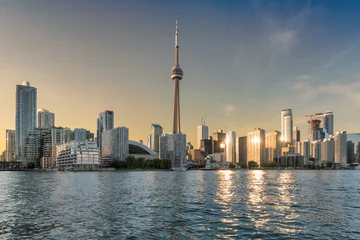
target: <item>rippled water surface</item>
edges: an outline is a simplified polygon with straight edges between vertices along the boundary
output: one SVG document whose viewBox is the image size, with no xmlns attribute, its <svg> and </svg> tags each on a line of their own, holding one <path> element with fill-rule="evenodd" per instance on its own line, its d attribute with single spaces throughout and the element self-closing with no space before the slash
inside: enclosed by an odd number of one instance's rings
<svg viewBox="0 0 360 240">
<path fill-rule="evenodd" d="M 248 171 L 131 172 L 0 172 L 0 238 L 93 239 L 105 238 L 120 239 L 285 239 L 360 239 L 360 171 L 269 171 L 255 170 Z"/>
</svg>

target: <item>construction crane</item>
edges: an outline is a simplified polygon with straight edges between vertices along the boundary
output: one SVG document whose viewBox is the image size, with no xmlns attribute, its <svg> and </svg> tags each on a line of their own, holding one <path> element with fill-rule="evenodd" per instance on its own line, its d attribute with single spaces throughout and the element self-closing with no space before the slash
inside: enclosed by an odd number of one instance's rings
<svg viewBox="0 0 360 240">
<path fill-rule="evenodd" d="M 319 129 L 320 128 L 321 120 L 322 122 L 323 113 L 317 113 L 313 114 L 309 114 L 304 116 L 310 119 L 308 121 L 309 126 L 308 133 L 308 138 L 310 141 L 314 140 L 313 137 L 313 133 L 314 131 Z"/>
</svg>

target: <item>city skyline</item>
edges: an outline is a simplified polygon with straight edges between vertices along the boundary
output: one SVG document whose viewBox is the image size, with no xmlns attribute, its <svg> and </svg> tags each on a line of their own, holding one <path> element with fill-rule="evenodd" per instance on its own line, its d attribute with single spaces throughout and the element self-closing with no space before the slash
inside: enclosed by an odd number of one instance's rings
<svg viewBox="0 0 360 240">
<path fill-rule="evenodd" d="M 182 82 L 181 93 L 182 131 L 187 134 L 188 141 L 195 144 L 197 120 L 203 116 L 207 119 L 210 135 L 217 130 L 234 131 L 239 136 L 245 136 L 248 130 L 258 127 L 268 130 L 280 130 L 279 110 L 289 108 L 293 109 L 294 126 L 300 126 L 302 138 L 307 131 L 307 121 L 306 114 L 331 110 L 337 116 L 334 131 L 345 130 L 349 132 L 359 132 L 356 121 L 356 101 L 359 97 L 356 63 L 358 57 L 356 43 L 359 33 L 355 31 L 349 31 L 349 20 L 338 21 L 344 13 L 330 14 L 336 5 L 351 9 L 346 3 L 326 2 L 284 4 L 283 13 L 276 17 L 280 3 L 269 4 L 265 2 L 227 3 L 228 7 L 215 1 L 201 9 L 195 4 L 180 17 L 182 42 L 182 65 L 186 71 L 186 81 Z M 37 90 L 37 107 L 49 109 L 56 114 L 57 126 L 88 129 L 95 133 L 98 113 L 110 109 L 117 115 L 114 126 L 127 126 L 130 130 L 130 139 L 145 140 L 149 130 L 149 125 L 155 122 L 163 126 L 165 134 L 172 131 L 172 102 L 168 100 L 173 98 L 172 85 L 168 78 L 168 70 L 173 66 L 173 15 L 162 14 L 145 22 L 147 7 L 159 8 L 158 2 L 152 6 L 144 2 L 142 7 L 136 8 L 130 2 L 116 3 L 110 1 L 99 10 L 96 3 L 85 5 L 70 2 L 49 4 L 43 1 L 20 2 L 4 1 L 0 4 L 0 29 L 4 34 L 4 58 L 0 59 L 0 68 L 2 112 L 7 113 L 0 123 L 0 151 L 5 150 L 5 129 L 15 129 L 15 85 L 28 80 Z M 140 20 L 121 23 L 112 8 L 139 14 Z M 266 35 L 273 47 L 271 51 L 263 46 L 263 42 L 254 41 L 250 45 L 250 39 L 260 34 Z M 87 23 L 95 8 L 98 12 L 94 26 Z M 239 17 L 230 14 L 243 8 L 250 11 Z M 306 29 L 314 20 L 320 30 L 317 35 L 314 28 Z M 243 27 L 241 20 L 250 20 L 252 28 Z M 190 2 L 183 2 L 176 14 L 182 12 Z M 329 46 L 319 46 L 320 40 L 326 40 Z M 217 18 L 209 15 L 216 10 L 218 14 Z M 335 21 L 330 30 L 327 21 Z M 346 30 L 350 36 L 337 34 Z M 320 57 L 315 57 L 310 50 L 315 50 Z M 352 14 L 352 22 L 360 18 Z M 258 60 L 259 53 L 266 61 Z M 68 15 L 69 21 L 61 22 Z M 88 28 L 81 28 L 85 23 Z"/>
</svg>

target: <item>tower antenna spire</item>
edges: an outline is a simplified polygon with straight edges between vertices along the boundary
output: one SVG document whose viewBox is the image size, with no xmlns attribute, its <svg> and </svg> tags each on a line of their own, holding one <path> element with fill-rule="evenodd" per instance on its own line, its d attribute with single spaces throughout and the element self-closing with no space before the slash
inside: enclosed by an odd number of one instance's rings
<svg viewBox="0 0 360 240">
<path fill-rule="evenodd" d="M 175 35 L 175 44 L 174 48 L 175 56 L 174 67 L 172 68 L 170 77 L 174 80 L 175 91 L 174 92 L 174 111 L 173 128 L 173 132 L 174 134 L 179 133 L 181 132 L 180 123 L 180 99 L 179 86 L 179 82 L 183 77 L 183 72 L 179 64 L 179 55 L 178 34 L 178 22 L 176 18 Z"/>
</svg>

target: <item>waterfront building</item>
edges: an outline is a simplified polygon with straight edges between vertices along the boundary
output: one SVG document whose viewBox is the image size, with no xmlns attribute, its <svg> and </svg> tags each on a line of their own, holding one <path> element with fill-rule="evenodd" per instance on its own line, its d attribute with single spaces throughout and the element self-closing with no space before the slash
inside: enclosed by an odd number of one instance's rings
<svg viewBox="0 0 360 240">
<path fill-rule="evenodd" d="M 24 141 L 23 149 L 24 165 L 32 163 L 38 169 L 41 165 L 41 158 L 44 157 L 51 158 L 52 154 L 52 150 L 51 131 L 50 129 L 46 129 L 36 128 L 34 129 L 29 131 Z"/>
<path fill-rule="evenodd" d="M 132 140 L 128 140 L 128 142 L 129 154 L 127 155 L 133 156 L 136 158 L 143 158 L 146 160 L 152 160 L 158 158 L 158 154 L 157 153 L 140 142 Z"/>
<path fill-rule="evenodd" d="M 266 162 L 273 162 L 275 158 L 277 158 L 281 156 L 281 134 L 280 132 L 275 130 L 274 132 L 266 132 L 265 139 Z"/>
<path fill-rule="evenodd" d="M 345 132 L 337 132 L 335 135 L 334 140 L 335 144 L 334 161 L 335 164 L 339 164 L 346 165 L 347 161 L 347 133 Z"/>
<path fill-rule="evenodd" d="M 70 168 L 76 170 L 94 170 L 98 169 L 99 165 L 99 151 L 96 142 L 82 142 L 72 141 L 72 142 L 60 145 L 57 145 L 57 164 L 60 169 L 68 169 Z"/>
<path fill-rule="evenodd" d="M 311 156 L 310 151 L 310 141 L 308 140 L 305 140 L 301 141 L 301 146 L 300 155 L 303 156 L 304 156 L 304 164 L 307 164 Z"/>
<path fill-rule="evenodd" d="M 293 131 L 293 120 L 292 109 L 285 109 L 281 111 L 281 125 L 282 141 L 288 143 L 292 143 L 293 135 L 292 137 Z"/>
<path fill-rule="evenodd" d="M 102 144 L 101 146 L 102 138 L 101 140 L 102 133 L 106 130 L 110 130 L 114 128 L 114 112 L 109 110 L 106 110 L 106 111 L 99 113 L 99 116 L 97 120 L 97 144 L 99 148 L 100 155 L 101 157 L 102 148 Z"/>
<path fill-rule="evenodd" d="M 205 158 L 201 152 L 201 150 L 199 149 L 191 149 L 190 151 L 189 149 L 188 156 L 188 160 L 200 164 L 204 162 Z"/>
<path fill-rule="evenodd" d="M 322 128 L 326 129 L 327 133 L 330 135 L 334 134 L 334 117 L 332 112 L 330 111 L 326 111 L 328 112 L 323 113 Z"/>
<path fill-rule="evenodd" d="M 43 108 L 42 108 L 38 110 L 38 128 L 50 129 L 50 128 L 55 126 L 55 114 L 50 112 L 47 110 Z"/>
<path fill-rule="evenodd" d="M 349 141 L 347 141 L 347 164 L 355 163 L 355 144 L 353 142 Z"/>
<path fill-rule="evenodd" d="M 360 162 L 360 150 L 359 152 L 360 146 L 360 133 L 347 133 L 347 141 L 351 142 L 355 145 L 354 146 L 355 162 Z"/>
<path fill-rule="evenodd" d="M 37 88 L 31 87 L 29 82 L 26 81 L 19 85 L 16 86 L 16 120 L 15 135 L 16 133 L 15 142 L 15 152 L 16 160 L 21 162 L 24 161 L 23 154 L 23 147 L 25 138 L 30 130 L 34 129 L 36 126 L 36 120 L 37 98 Z"/>
<path fill-rule="evenodd" d="M 265 157 L 265 130 L 263 129 L 257 128 L 257 129 L 250 131 L 248 131 L 247 136 L 247 162 L 248 164 L 251 160 L 257 163 L 260 167 L 264 164 L 266 160 Z"/>
<path fill-rule="evenodd" d="M 111 130 L 111 155 L 113 160 L 125 160 L 129 153 L 129 129 L 125 127 L 118 127 Z"/>
<path fill-rule="evenodd" d="M 334 163 L 334 159 L 335 147 L 334 138 L 325 138 L 321 143 L 321 159 L 322 163 L 331 162 L 329 163 Z"/>
<path fill-rule="evenodd" d="M 205 122 L 203 122 L 203 119 L 200 126 L 197 126 L 197 149 L 200 149 L 201 147 L 201 140 L 206 139 L 210 138 L 209 137 L 209 130 L 208 126 L 205 125 Z"/>
<path fill-rule="evenodd" d="M 15 153 L 15 130 L 6 129 L 6 153 L 5 157 L 6 161 L 10 161 L 12 162 L 16 160 Z"/>
<path fill-rule="evenodd" d="M 216 152 L 212 154 L 212 159 L 217 162 L 221 163 L 225 163 L 226 161 L 226 156 L 225 152 Z"/>
<path fill-rule="evenodd" d="M 157 124 L 152 124 L 151 129 L 152 127 L 151 142 L 151 149 L 153 149 L 158 155 L 159 153 L 159 139 L 163 133 L 163 129 L 161 125 Z"/>
<path fill-rule="evenodd" d="M 186 161 L 186 135 L 181 133 L 176 133 L 178 134 L 163 134 L 160 138 L 160 159 L 168 159 L 172 160 L 172 165 L 174 168 L 178 168 L 182 166 Z"/>
<path fill-rule="evenodd" d="M 245 136 L 240 137 L 236 138 L 236 162 L 240 164 L 240 166 L 248 165 L 247 164 L 247 137 Z"/>
<path fill-rule="evenodd" d="M 230 163 L 236 163 L 236 132 L 232 131 L 229 131 L 226 135 L 226 161 Z"/>
<path fill-rule="evenodd" d="M 315 162 L 317 162 L 321 161 L 321 141 L 319 140 L 315 140 L 310 143 L 310 155 L 313 159 L 314 157 Z"/>
<path fill-rule="evenodd" d="M 112 147 L 111 136 L 112 130 L 106 130 L 102 132 L 101 142 L 102 150 L 101 155 L 99 152 L 101 159 L 108 159 L 112 157 Z"/>
</svg>

